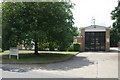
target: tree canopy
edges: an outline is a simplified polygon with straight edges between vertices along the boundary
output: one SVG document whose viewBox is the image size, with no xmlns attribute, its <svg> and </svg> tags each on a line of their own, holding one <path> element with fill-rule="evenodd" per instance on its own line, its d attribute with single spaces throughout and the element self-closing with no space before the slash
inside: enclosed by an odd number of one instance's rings
<svg viewBox="0 0 120 80">
<path fill-rule="evenodd" d="M 112 18 L 112 20 L 116 21 L 113 23 L 113 28 L 111 30 L 111 46 L 115 46 L 112 44 L 117 44 L 120 40 L 120 1 L 118 1 L 118 4 L 116 8 L 115 6 L 115 9 L 111 12 Z"/>
<path fill-rule="evenodd" d="M 114 8 L 116 9 L 111 12 L 112 16 L 112 20 L 115 20 L 114 24 L 113 22 L 113 27 L 117 29 L 119 33 L 120 31 L 120 1 L 118 1 L 118 3 L 117 7 Z"/>
<path fill-rule="evenodd" d="M 49 47 L 53 47 L 53 43 L 54 44 L 61 50 L 66 50 L 73 40 L 73 36 L 78 34 L 76 33 L 77 29 L 77 28 L 72 25 L 74 24 L 73 19 L 74 19 L 71 10 L 73 7 L 74 6 L 73 3 L 69 2 L 5 2 L 2 7 L 3 13 L 2 11 L 3 21 L 2 19 L 3 28 L 2 26 L 3 32 L 3 49 L 7 49 L 12 46 L 16 46 L 18 43 L 23 44 L 31 44 L 31 41 L 33 41 L 35 45 L 35 53 L 38 53 L 38 45 L 42 43 L 48 42 L 49 43 Z"/>
</svg>

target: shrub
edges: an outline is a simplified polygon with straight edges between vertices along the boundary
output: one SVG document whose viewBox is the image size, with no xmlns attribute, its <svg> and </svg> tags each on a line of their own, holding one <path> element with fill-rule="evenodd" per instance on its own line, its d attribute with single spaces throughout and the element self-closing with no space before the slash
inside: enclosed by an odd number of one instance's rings
<svg viewBox="0 0 120 80">
<path fill-rule="evenodd" d="M 67 50 L 70 51 L 74 51 L 74 47 L 72 43 L 68 48 Z"/>
<path fill-rule="evenodd" d="M 78 43 L 74 43 L 70 45 L 70 48 L 69 46 L 67 50 L 70 51 L 80 51 L 80 44 Z"/>
<path fill-rule="evenodd" d="M 76 43 L 75 45 L 74 43 L 74 51 L 80 51 L 80 44 Z"/>
</svg>

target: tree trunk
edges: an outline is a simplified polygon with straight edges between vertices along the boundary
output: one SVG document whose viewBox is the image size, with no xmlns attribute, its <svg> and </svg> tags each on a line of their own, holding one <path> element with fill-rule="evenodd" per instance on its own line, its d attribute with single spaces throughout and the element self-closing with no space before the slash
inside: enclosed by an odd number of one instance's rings
<svg viewBox="0 0 120 80">
<path fill-rule="evenodd" d="M 38 43 L 39 42 L 35 41 L 35 54 L 38 54 Z"/>
</svg>

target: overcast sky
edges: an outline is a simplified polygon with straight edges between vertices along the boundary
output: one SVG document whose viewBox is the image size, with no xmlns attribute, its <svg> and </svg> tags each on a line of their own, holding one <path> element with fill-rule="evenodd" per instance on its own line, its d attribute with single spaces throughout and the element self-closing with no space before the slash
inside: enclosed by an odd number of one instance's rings
<svg viewBox="0 0 120 80">
<path fill-rule="evenodd" d="M 114 11 L 114 9 L 117 5 L 117 1 L 119 0 L 72 0 L 72 2 L 76 4 L 74 8 L 73 13 L 75 19 L 74 23 L 75 21 L 75 26 L 80 27 L 78 28 L 83 27 L 85 27 L 91 25 L 91 21 L 92 17 L 95 17 L 96 21 L 96 25 L 107 26 L 105 27 L 111 26 L 113 21 L 111 19 L 111 14 L 110 14 L 113 9 Z"/>
<path fill-rule="evenodd" d="M 96 25 L 106 26 L 107 27 L 111 26 L 113 21 L 111 19 L 111 14 L 110 14 L 113 9 L 114 11 L 114 9 L 117 5 L 117 1 L 119 0 L 71 0 L 72 2 L 76 4 L 74 8 L 74 10 L 72 10 L 73 14 L 75 21 L 74 19 L 75 25 L 75 26 L 79 27 L 77 28 L 84 27 L 91 25 L 91 21 L 92 17 L 95 17 L 96 21 L 95 22 Z M 0 0 L 1 3 L 2 0 Z"/>
</svg>

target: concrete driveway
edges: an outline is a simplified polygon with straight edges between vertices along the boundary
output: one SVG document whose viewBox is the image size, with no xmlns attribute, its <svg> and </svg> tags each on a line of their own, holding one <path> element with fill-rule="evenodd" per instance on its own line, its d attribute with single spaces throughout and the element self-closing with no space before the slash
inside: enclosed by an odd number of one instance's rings
<svg viewBox="0 0 120 80">
<path fill-rule="evenodd" d="M 63 62 L 47 64 L 15 64 L 3 64 L 2 67 L 3 68 L 2 73 L 2 77 L 5 78 L 118 78 L 118 53 L 117 51 L 113 51 L 111 52 L 83 52 L 77 55 L 71 59 L 67 61 Z"/>
</svg>

